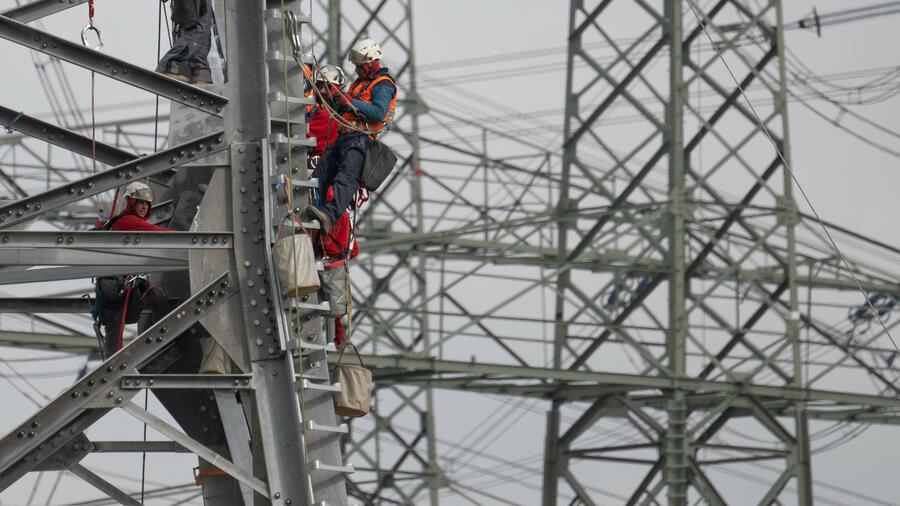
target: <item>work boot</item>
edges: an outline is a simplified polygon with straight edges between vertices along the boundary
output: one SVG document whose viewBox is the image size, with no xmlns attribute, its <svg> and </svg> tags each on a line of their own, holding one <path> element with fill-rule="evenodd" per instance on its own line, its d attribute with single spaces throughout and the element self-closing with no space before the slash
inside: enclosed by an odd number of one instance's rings
<svg viewBox="0 0 900 506">
<path fill-rule="evenodd" d="M 306 213 L 309 218 L 316 220 L 320 222 L 321 231 L 326 234 L 329 234 L 332 228 L 333 224 L 329 216 L 325 212 L 318 208 L 314 206 L 308 206 L 306 209 Z"/>
<path fill-rule="evenodd" d="M 190 78 L 188 74 L 188 68 L 187 64 L 181 64 L 178 62 L 170 61 L 165 67 L 159 66 L 157 67 L 156 72 L 163 74 L 167 76 L 183 82 L 190 82 Z"/>
<path fill-rule="evenodd" d="M 193 75 L 190 81 L 191 84 L 212 84 L 211 72 L 209 68 L 199 68 L 194 70 Z"/>
</svg>

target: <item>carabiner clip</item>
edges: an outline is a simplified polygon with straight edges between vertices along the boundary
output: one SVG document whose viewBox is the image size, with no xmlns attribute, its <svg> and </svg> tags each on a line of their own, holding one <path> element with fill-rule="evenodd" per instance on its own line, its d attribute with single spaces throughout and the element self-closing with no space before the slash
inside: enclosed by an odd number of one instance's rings
<svg viewBox="0 0 900 506">
<path fill-rule="evenodd" d="M 104 46 L 99 28 L 93 24 L 89 24 L 83 28 L 81 32 L 81 40 L 84 47 L 95 50 L 100 50 Z M 92 48 L 90 44 L 87 40 L 88 32 L 95 32 L 97 39 L 98 45 Z"/>
<path fill-rule="evenodd" d="M 286 13 L 285 23 L 291 44 L 293 56 L 299 59 L 302 55 L 301 24 L 295 12 L 289 9 Z"/>
</svg>

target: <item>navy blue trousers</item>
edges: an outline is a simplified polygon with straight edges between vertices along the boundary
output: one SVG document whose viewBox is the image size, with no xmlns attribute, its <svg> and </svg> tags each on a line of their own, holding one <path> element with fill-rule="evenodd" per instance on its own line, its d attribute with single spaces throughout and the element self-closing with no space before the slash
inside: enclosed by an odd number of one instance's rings
<svg viewBox="0 0 900 506">
<path fill-rule="evenodd" d="M 324 160 L 320 162 L 316 169 L 315 174 L 319 182 L 320 201 L 317 206 L 321 208 L 331 219 L 332 224 L 336 223 L 338 219 L 352 202 L 359 186 L 359 182 L 368 146 L 368 137 L 364 134 L 356 132 L 339 135 L 335 144 L 326 150 Z M 333 200 L 326 202 L 322 202 L 330 185 L 334 194 Z"/>
</svg>

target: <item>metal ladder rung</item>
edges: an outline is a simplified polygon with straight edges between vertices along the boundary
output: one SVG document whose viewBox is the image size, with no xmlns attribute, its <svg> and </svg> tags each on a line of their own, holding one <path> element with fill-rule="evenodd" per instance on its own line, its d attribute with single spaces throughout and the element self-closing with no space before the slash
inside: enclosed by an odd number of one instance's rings
<svg viewBox="0 0 900 506">
<path fill-rule="evenodd" d="M 319 182 L 317 178 L 313 177 L 305 180 L 295 179 L 291 178 L 291 183 L 293 188 L 312 188 L 317 189 L 319 186 Z M 282 183 L 283 175 L 278 175 L 270 177 L 270 184 L 275 187 Z"/>
<path fill-rule="evenodd" d="M 324 464 L 319 460 L 314 460 L 311 464 L 311 470 L 323 471 L 328 472 L 337 472 L 350 474 L 355 472 L 354 466 L 350 465 L 343 466 L 337 465 Z"/>
<path fill-rule="evenodd" d="M 307 430 L 314 431 L 336 433 L 344 434 L 349 432 L 346 424 L 342 424 L 335 426 L 321 424 L 317 423 L 313 420 L 308 420 L 305 425 Z"/>
<path fill-rule="evenodd" d="M 299 348 L 302 350 L 307 350 L 332 352 L 333 353 L 338 351 L 333 343 L 319 344 L 306 342 L 301 340 Z"/>
<path fill-rule="evenodd" d="M 286 56 L 279 50 L 270 50 L 266 52 L 266 60 L 272 62 L 278 62 L 282 63 L 295 64 L 295 59 L 291 56 Z M 301 61 L 308 64 L 312 64 L 315 63 L 315 59 L 311 54 L 305 53 L 301 57 Z"/>
<path fill-rule="evenodd" d="M 315 189 L 319 188 L 319 183 L 317 178 L 309 178 L 311 179 L 304 180 L 292 179 L 292 186 L 295 188 L 299 188 L 303 187 L 310 188 L 315 188 Z"/>
<path fill-rule="evenodd" d="M 282 104 L 286 102 L 292 105 L 299 105 L 304 106 L 313 104 L 315 101 L 313 97 L 300 97 L 286 96 L 280 92 L 272 92 L 267 95 L 267 100 L 269 103 Z"/>
<path fill-rule="evenodd" d="M 264 19 L 274 19 L 279 20 L 284 19 L 283 13 L 280 8 L 270 8 L 265 11 Z M 307 15 L 301 11 L 295 11 L 294 13 L 296 17 L 298 22 L 303 23 L 311 23 L 311 18 Z"/>
<path fill-rule="evenodd" d="M 326 384 L 314 383 L 304 378 L 301 382 L 302 388 L 310 390 L 315 390 L 335 392 L 342 392 L 342 387 L 340 383 Z"/>
<path fill-rule="evenodd" d="M 273 133 L 268 138 L 269 143 L 274 144 L 290 144 L 293 146 L 299 146 L 314 147 L 316 143 L 316 139 L 297 136 L 292 136 L 289 141 L 287 136 L 282 133 Z M 275 121 L 279 121 L 279 118 L 271 118 Z"/>
<path fill-rule="evenodd" d="M 304 228 L 311 229 L 320 229 L 320 224 L 316 221 L 311 221 L 309 222 L 305 221 L 301 221 Z M 273 228 L 277 230 L 281 226 L 285 226 L 282 221 L 279 220 L 279 218 L 273 217 L 272 220 L 272 224 Z M 302 229 L 298 225 L 296 233 L 303 233 Z M 321 270 L 325 267 L 323 267 L 318 270 Z"/>
<path fill-rule="evenodd" d="M 303 302 L 298 302 L 292 307 L 285 306 L 285 311 L 289 311 L 294 308 L 305 311 L 311 311 L 330 312 L 331 310 L 329 301 L 323 301 L 323 302 L 316 304 L 307 303 Z"/>
</svg>

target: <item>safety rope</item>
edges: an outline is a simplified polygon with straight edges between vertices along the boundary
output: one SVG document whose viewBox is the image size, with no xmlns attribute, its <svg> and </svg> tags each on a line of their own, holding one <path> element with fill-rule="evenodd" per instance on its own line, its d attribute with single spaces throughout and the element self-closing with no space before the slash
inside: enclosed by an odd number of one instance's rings
<svg viewBox="0 0 900 506">
<path fill-rule="evenodd" d="M 323 107 L 328 111 L 330 116 L 336 120 L 342 126 L 349 130 L 366 134 L 374 137 L 387 130 L 372 131 L 368 129 L 361 128 L 357 125 L 348 121 L 330 105 L 330 103 L 318 89 L 315 84 L 313 75 L 303 72 L 304 77 L 311 87 L 314 93 L 319 99 Z M 318 65 L 317 61 L 313 61 L 313 68 L 316 73 L 321 73 L 321 69 Z M 305 65 L 295 53 L 295 60 L 302 69 Z M 344 98 L 349 95 L 338 88 L 339 98 Z M 351 103 L 350 108 L 357 114 L 361 114 Z M 352 100 L 352 96 L 348 97 Z"/>
<path fill-rule="evenodd" d="M 161 54 L 161 36 L 163 13 L 163 5 L 166 0 L 160 0 L 158 4 L 157 27 L 157 44 L 156 61 L 159 61 Z M 140 501 L 142 505 L 145 500 L 146 471 L 147 453 L 144 449 L 141 459 L 141 497 Z M 159 106 L 160 100 L 159 95 L 156 95 L 155 102 L 154 133 L 154 153 L 158 152 L 159 112 Z M 142 430 L 142 440 L 146 447 L 147 435 L 147 424 L 144 422 Z M 145 389 L 144 410 L 148 410 L 149 398 L 149 390 Z M 115 202 L 118 198 L 119 193 L 119 189 L 117 188 L 114 199 L 113 208 L 115 208 Z"/>
<path fill-rule="evenodd" d="M 91 112 L 92 134 L 92 172 L 97 173 L 96 148 L 96 74 L 92 69 L 91 74 Z M 88 0 L 88 11 L 89 21 L 88 28 L 100 34 L 94 23 L 95 11 L 95 7 L 94 0 Z"/>
</svg>

